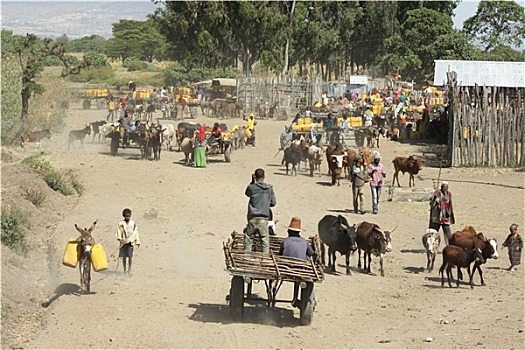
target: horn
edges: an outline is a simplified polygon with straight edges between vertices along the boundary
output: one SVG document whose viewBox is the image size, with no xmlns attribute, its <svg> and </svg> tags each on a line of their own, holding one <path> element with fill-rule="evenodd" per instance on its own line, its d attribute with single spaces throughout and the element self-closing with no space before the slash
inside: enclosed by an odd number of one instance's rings
<svg viewBox="0 0 525 350">
<path fill-rule="evenodd" d="M 390 233 L 392 233 L 396 230 L 398 226 L 397 225 L 394 227 L 395 228 L 391 230 Z"/>
<path fill-rule="evenodd" d="M 342 224 L 340 224 L 341 226 L 344 230 L 348 229 L 348 227 L 346 225 Z"/>
</svg>

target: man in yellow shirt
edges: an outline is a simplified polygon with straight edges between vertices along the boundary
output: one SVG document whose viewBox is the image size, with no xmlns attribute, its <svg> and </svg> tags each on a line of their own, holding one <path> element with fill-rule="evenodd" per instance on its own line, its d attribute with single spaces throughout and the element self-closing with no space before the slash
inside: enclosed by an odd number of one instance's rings
<svg viewBox="0 0 525 350">
<path fill-rule="evenodd" d="M 247 126 L 246 124 L 247 131 L 248 129 L 251 134 L 251 136 L 249 139 L 249 140 L 255 148 L 255 129 L 254 129 L 257 122 L 256 121 L 253 113 L 251 113 L 247 121 Z"/>
<path fill-rule="evenodd" d="M 113 97 L 111 97 L 108 102 L 107 107 L 108 105 L 108 115 L 106 119 L 108 122 L 109 120 L 110 116 L 111 118 L 111 122 L 115 121 L 114 120 L 115 108 L 115 103 Z"/>
</svg>

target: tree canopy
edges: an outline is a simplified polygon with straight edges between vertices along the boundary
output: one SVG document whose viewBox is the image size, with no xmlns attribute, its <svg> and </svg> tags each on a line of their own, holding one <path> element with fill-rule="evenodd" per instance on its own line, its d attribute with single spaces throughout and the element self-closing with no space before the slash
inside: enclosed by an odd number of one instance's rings
<svg viewBox="0 0 525 350">
<path fill-rule="evenodd" d="M 153 58 L 162 59 L 164 56 L 166 41 L 163 35 L 159 32 L 159 28 L 157 22 L 151 19 L 146 21 L 125 20 L 121 20 L 117 23 L 113 24 L 113 37 L 107 41 L 105 51 L 107 56 L 113 59 L 119 59 L 123 61 L 129 57 L 134 57 L 151 62 Z"/>
<path fill-rule="evenodd" d="M 518 46 L 523 45 L 525 38 L 525 13 L 524 8 L 514 1 L 492 1 L 484 0 L 479 3 L 477 11 L 475 15 L 464 22 L 463 30 L 470 40 L 478 40 L 484 45 L 486 53 L 499 45 L 514 45 Z"/>
</svg>

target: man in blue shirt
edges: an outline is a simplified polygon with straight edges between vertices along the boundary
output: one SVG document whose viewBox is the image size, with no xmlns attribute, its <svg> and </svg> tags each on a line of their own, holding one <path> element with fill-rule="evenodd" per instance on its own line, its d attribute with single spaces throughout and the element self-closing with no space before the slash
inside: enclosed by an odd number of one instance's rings
<svg viewBox="0 0 525 350">
<path fill-rule="evenodd" d="M 280 249 L 279 254 L 283 256 L 291 257 L 303 260 L 309 260 L 315 253 L 312 247 L 305 238 L 300 236 L 300 232 L 304 230 L 301 227 L 301 218 L 297 217 L 293 217 L 288 228 L 288 237 L 283 240 Z M 299 286 L 299 282 L 294 282 L 294 294 L 292 304 L 295 307 L 299 307 L 300 304 L 298 298 Z"/>
</svg>

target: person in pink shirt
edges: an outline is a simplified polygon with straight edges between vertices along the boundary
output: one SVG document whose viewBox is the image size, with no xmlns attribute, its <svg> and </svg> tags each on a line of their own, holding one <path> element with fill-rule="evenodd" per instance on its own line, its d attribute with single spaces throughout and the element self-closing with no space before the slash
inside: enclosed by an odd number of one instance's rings
<svg viewBox="0 0 525 350">
<path fill-rule="evenodd" d="M 367 172 L 371 179 L 370 183 L 372 196 L 372 205 L 373 213 L 376 214 L 378 213 L 378 207 L 379 199 L 381 194 L 381 190 L 384 178 L 386 178 L 386 171 L 384 167 L 380 162 L 380 154 L 376 151 L 373 155 L 373 161 L 368 167 Z"/>
</svg>

